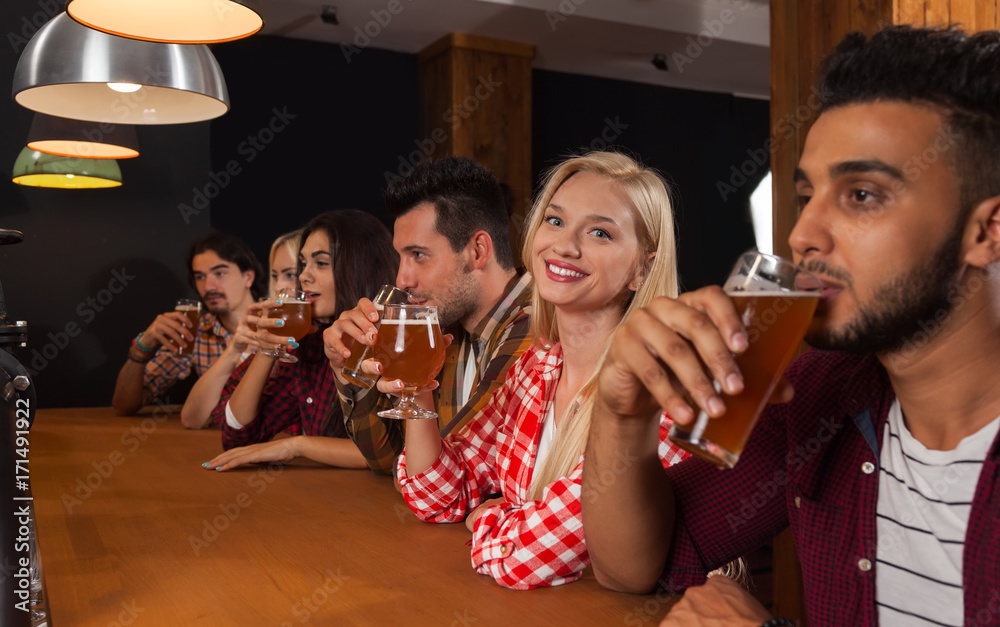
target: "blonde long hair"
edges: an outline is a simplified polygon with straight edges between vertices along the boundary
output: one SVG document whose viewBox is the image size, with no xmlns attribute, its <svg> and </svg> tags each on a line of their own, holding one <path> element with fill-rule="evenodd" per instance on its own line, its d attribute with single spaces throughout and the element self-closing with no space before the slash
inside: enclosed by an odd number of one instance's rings
<svg viewBox="0 0 1000 627">
<path fill-rule="evenodd" d="M 608 178 L 615 182 L 627 201 L 635 222 L 639 249 L 636 254 L 636 264 L 646 264 L 643 282 L 627 303 L 621 320 L 659 296 L 676 297 L 678 292 L 673 210 L 667 184 L 656 171 L 645 167 L 628 156 L 615 152 L 591 152 L 581 156 L 570 158 L 549 171 L 544 179 L 542 189 L 527 220 L 522 259 L 526 268 L 531 268 L 531 254 L 535 236 L 543 220 L 545 210 L 559 187 L 574 174 L 584 171 Z M 539 499 L 545 486 L 562 477 L 568 476 L 579 462 L 587 440 L 593 408 L 597 375 L 610 347 L 606 346 L 591 376 L 568 406 L 552 449 L 540 468 L 535 469 L 530 498 Z M 532 334 L 536 341 L 551 345 L 559 340 L 555 306 L 542 299 L 535 283 L 532 296 Z M 651 252 L 656 254 L 647 264 L 645 260 Z"/>
<path fill-rule="evenodd" d="M 271 274 L 277 252 L 281 246 L 285 246 L 294 262 L 298 264 L 298 256 L 300 240 L 302 229 L 280 235 L 273 243 L 270 250 L 268 267 L 269 285 L 269 298 L 275 298 L 275 280 Z"/>
</svg>

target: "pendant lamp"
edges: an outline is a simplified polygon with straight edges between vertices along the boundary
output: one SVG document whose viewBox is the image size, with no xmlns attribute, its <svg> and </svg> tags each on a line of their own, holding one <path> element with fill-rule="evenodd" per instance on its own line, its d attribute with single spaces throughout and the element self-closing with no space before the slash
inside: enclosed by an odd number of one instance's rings
<svg viewBox="0 0 1000 627">
<path fill-rule="evenodd" d="M 28 135 L 27 148 L 54 155 L 98 159 L 123 159 L 138 157 L 138 141 L 135 128 L 130 125 L 99 123 L 58 117 L 35 113 Z"/>
<path fill-rule="evenodd" d="M 117 187 L 122 185 L 121 169 L 115 159 L 92 159 L 58 156 L 36 151 L 26 147 L 17 158 L 13 170 L 12 182 L 23 186 L 69 189 L 87 189 Z"/>
<path fill-rule="evenodd" d="M 83 26 L 63 12 L 40 28 L 25 47 L 14 73 L 13 96 L 24 107 L 47 115 L 115 124 L 175 124 L 209 120 L 220 116 L 229 110 L 229 98 L 222 72 L 207 46 L 157 43 L 117 37 Z"/>
<path fill-rule="evenodd" d="M 147 41 L 188 44 L 225 42 L 249 36 L 259 31 L 263 25 L 258 5 L 254 0 L 71 0 L 66 8 L 68 14 L 83 25 L 114 35 Z"/>
</svg>

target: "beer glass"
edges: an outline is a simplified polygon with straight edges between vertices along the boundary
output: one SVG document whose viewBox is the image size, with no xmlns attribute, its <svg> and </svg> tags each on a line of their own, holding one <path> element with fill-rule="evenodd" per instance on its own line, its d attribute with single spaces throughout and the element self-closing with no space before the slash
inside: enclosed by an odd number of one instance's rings
<svg viewBox="0 0 1000 627">
<path fill-rule="evenodd" d="M 280 319 L 284 321 L 283 326 L 270 328 L 270 332 L 275 335 L 294 338 L 297 342 L 310 332 L 312 323 L 311 305 L 306 298 L 304 293 L 296 290 L 280 290 L 277 295 L 276 299 L 281 301 L 281 304 L 270 309 L 267 315 L 267 319 Z M 285 350 L 285 344 L 280 344 L 276 349 L 262 349 L 261 353 L 271 357 L 276 357 L 281 361 L 288 363 L 297 363 L 299 359 Z"/>
<path fill-rule="evenodd" d="M 818 278 L 788 261 L 752 250 L 741 256 L 724 287 L 726 294 L 732 299 L 746 329 L 749 342 L 747 350 L 734 358 L 744 379 L 744 390 L 736 396 L 723 395 L 727 410 L 723 416 L 712 419 L 704 412 L 699 412 L 693 424 L 688 427 L 673 425 L 669 437 L 678 446 L 705 460 L 722 468 L 731 468 L 735 465 L 754 426 L 803 340 L 818 302 L 822 285 Z"/>
<path fill-rule="evenodd" d="M 366 389 L 370 389 L 375 385 L 375 381 L 361 370 L 361 365 L 364 360 L 371 357 L 373 347 L 358 342 L 352 337 L 344 335 L 343 340 L 345 345 L 351 353 L 347 359 L 342 369 L 343 376 L 353 384 Z M 381 315 L 386 304 L 408 304 L 409 293 L 390 285 L 384 285 L 372 301 L 374 305 Z M 379 329 L 379 322 L 374 326 Z"/>
<path fill-rule="evenodd" d="M 202 303 L 198 300 L 190 299 L 178 299 L 176 303 L 175 310 L 186 316 L 191 325 L 190 329 L 192 338 L 197 338 L 200 321 Z M 189 355 L 193 354 L 195 341 L 193 340 L 184 347 L 179 346 L 177 349 L 177 354 L 182 355 Z"/>
<path fill-rule="evenodd" d="M 383 364 L 382 376 L 388 380 L 401 380 L 404 385 L 400 401 L 395 408 L 378 412 L 381 417 L 397 419 L 436 419 L 438 415 L 434 412 L 425 410 L 416 405 L 414 396 L 417 389 L 429 385 L 444 364 L 445 349 L 438 321 L 437 308 L 433 306 L 385 304 L 373 356 Z"/>
</svg>

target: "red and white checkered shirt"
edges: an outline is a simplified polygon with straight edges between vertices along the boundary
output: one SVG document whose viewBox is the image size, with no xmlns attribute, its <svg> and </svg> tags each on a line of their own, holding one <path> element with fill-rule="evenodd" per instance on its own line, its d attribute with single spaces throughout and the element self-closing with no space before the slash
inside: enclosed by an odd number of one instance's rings
<svg viewBox="0 0 1000 627">
<path fill-rule="evenodd" d="M 429 469 L 413 477 L 406 477 L 405 453 L 399 464 L 399 479 L 406 502 L 420 519 L 430 522 L 458 522 L 494 493 L 501 492 L 507 502 L 489 506 L 475 522 L 472 541 L 472 565 L 477 572 L 492 576 L 502 586 L 519 589 L 559 585 L 577 580 L 590 562 L 583 535 L 580 498 L 583 458 L 570 475 L 547 485 L 538 501 L 529 498 L 538 444 L 545 417 L 553 401 L 563 362 L 559 344 L 547 350 L 534 346 L 523 354 L 486 405 L 463 429 L 445 439 L 440 457 Z M 683 459 L 687 455 L 667 440 L 670 419 L 662 415 L 659 453 L 665 468 Z"/>
<path fill-rule="evenodd" d="M 189 355 L 180 355 L 168 346 L 161 346 L 153 359 L 145 365 L 143 392 L 143 404 L 150 404 L 165 394 L 176 382 L 187 378 L 193 370 L 199 377 L 215 363 L 228 346 L 231 336 L 215 315 L 207 312 L 202 314 L 195 335 L 193 352 Z"/>
</svg>

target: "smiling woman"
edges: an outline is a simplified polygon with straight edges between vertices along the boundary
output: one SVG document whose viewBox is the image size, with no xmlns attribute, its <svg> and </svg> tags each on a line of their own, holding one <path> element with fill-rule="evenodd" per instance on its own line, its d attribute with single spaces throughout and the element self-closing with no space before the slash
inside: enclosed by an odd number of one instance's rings
<svg viewBox="0 0 1000 627">
<path fill-rule="evenodd" d="M 299 342 L 281 335 L 281 320 L 260 316 L 251 320 L 257 326 L 256 339 L 261 348 L 270 349 L 282 344 L 294 351 L 300 361 L 293 363 L 281 363 L 262 351 L 236 369 L 223 391 L 212 416 L 221 421 L 224 453 L 204 464 L 208 469 L 227 470 L 243 464 L 264 461 L 288 461 L 300 456 L 339 467 L 366 468 L 365 459 L 352 441 L 337 398 L 332 369 L 324 352 L 322 332 L 344 309 L 364 297 L 372 298 L 382 285 L 392 283 L 398 266 L 398 257 L 392 247 L 391 237 L 385 226 L 369 213 L 352 210 L 326 212 L 316 217 L 301 232 L 298 259 L 298 282 L 310 305 L 315 328 Z M 271 441 L 281 431 L 290 431 L 300 435 Z M 274 306 L 278 301 L 268 301 L 264 306 Z"/>
</svg>

